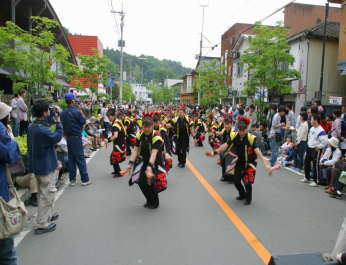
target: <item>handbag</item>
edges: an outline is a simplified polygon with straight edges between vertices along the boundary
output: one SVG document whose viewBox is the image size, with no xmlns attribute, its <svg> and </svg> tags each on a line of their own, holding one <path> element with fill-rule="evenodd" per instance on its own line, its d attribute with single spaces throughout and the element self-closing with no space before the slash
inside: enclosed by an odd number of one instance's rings
<svg viewBox="0 0 346 265">
<path fill-rule="evenodd" d="M 137 162 L 134 167 L 129 181 L 129 185 L 131 186 L 135 183 L 138 183 L 139 181 L 142 170 L 144 164 L 141 160 Z"/>
<path fill-rule="evenodd" d="M 233 175 L 234 173 L 234 169 L 238 160 L 238 156 L 232 152 L 228 152 L 224 157 L 224 161 L 226 168 L 225 172 L 228 174 Z"/>
<path fill-rule="evenodd" d="M 7 202 L 0 196 L 0 240 L 4 239 L 9 238 L 21 232 L 23 229 L 27 219 L 27 211 L 25 207 L 23 202 L 21 201 L 12 181 L 10 171 L 6 165 L 6 172 L 11 194 L 13 195 L 13 199 L 9 202 Z"/>
<path fill-rule="evenodd" d="M 159 193 L 167 189 L 168 184 L 167 179 L 167 173 L 162 170 L 158 169 L 154 169 L 154 173 L 155 177 L 154 181 L 155 187 L 158 193 Z"/>
<path fill-rule="evenodd" d="M 21 156 L 20 158 L 17 162 L 13 164 L 9 164 L 8 167 L 9 171 L 12 177 L 13 176 L 17 176 L 24 175 L 26 171 L 25 165 L 23 160 Z"/>
</svg>

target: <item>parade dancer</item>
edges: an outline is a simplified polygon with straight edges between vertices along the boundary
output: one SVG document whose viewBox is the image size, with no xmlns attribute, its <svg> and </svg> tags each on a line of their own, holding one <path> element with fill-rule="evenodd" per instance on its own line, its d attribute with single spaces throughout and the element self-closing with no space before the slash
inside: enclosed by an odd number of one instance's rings
<svg viewBox="0 0 346 265">
<path fill-rule="evenodd" d="M 159 200 L 158 193 L 164 190 L 167 185 L 167 182 L 163 183 L 166 178 L 166 174 L 163 163 L 163 139 L 159 136 L 154 134 L 154 124 L 151 117 L 145 117 L 142 122 L 143 128 L 142 132 L 137 134 L 137 141 L 129 162 L 129 166 L 127 171 L 131 171 L 133 167 L 143 163 L 142 166 L 139 179 L 137 183 L 146 199 L 145 208 L 151 209 L 155 209 L 159 207 Z M 130 178 L 130 185 L 134 184 Z"/>
<path fill-rule="evenodd" d="M 136 128 L 134 120 L 133 120 L 131 111 L 128 111 L 127 115 L 124 120 L 123 123 L 125 127 L 126 133 L 126 155 L 129 156 L 131 155 L 131 150 L 134 146 L 136 141 Z"/>
<path fill-rule="evenodd" d="M 252 184 L 254 184 L 257 162 L 256 163 L 257 158 L 260 158 L 270 176 L 274 168 L 271 168 L 268 162 L 264 157 L 257 145 L 256 141 L 256 137 L 248 132 L 248 127 L 250 123 L 249 119 L 239 115 L 238 120 L 238 124 L 239 132 L 232 132 L 229 141 L 212 152 L 208 152 L 207 155 L 212 157 L 216 153 L 232 151 L 237 157 L 233 178 L 234 184 L 237 189 L 239 193 L 237 200 L 245 200 L 244 204 L 247 205 L 251 204 L 252 200 Z"/>
<path fill-rule="evenodd" d="M 176 120 L 175 122 L 176 144 L 176 151 L 178 156 L 178 160 L 179 162 L 178 167 L 183 168 L 185 167 L 186 161 L 187 152 L 189 152 L 189 147 L 190 127 L 191 125 L 189 119 L 185 114 L 185 111 L 182 109 L 179 110 L 179 115 Z"/>
<path fill-rule="evenodd" d="M 196 146 L 203 147 L 203 143 L 205 139 L 205 127 L 203 123 L 199 118 L 198 114 L 194 116 L 193 129 L 194 134 L 193 136 L 195 143 Z"/>
<path fill-rule="evenodd" d="M 120 112 L 117 116 L 118 119 L 114 119 L 116 118 L 116 114 L 114 109 L 110 109 L 107 113 L 108 119 L 109 117 L 110 122 L 112 122 L 112 135 L 109 140 L 113 142 L 113 150 L 111 154 L 110 161 L 111 165 L 112 165 L 114 170 L 112 174 L 114 178 L 117 178 L 122 176 L 123 175 L 119 164 L 124 161 L 125 161 L 126 157 L 126 136 L 125 129 L 121 121 L 121 120 L 123 116 Z"/>
<path fill-rule="evenodd" d="M 220 133 L 221 144 L 225 144 L 230 140 L 230 136 L 232 131 L 232 118 L 230 117 L 226 117 L 223 122 L 224 126 L 223 125 L 224 128 Z M 225 181 L 231 181 L 232 179 L 230 175 L 228 174 L 226 174 L 226 170 L 225 157 L 226 153 L 224 152 L 220 152 L 220 164 L 222 168 L 222 176 L 220 180 L 220 181 L 224 182 Z"/>
</svg>

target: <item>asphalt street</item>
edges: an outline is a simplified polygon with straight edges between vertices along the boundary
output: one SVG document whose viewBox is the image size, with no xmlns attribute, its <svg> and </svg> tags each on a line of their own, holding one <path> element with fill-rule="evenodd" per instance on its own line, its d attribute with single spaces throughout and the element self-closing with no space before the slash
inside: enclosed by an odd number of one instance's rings
<svg viewBox="0 0 346 265">
<path fill-rule="evenodd" d="M 128 177 L 113 179 L 110 173 L 112 169 L 109 163 L 110 148 L 97 153 L 88 166 L 89 173 L 93 179 L 93 185 L 86 187 L 68 187 L 56 204 L 56 210 L 61 214 L 56 232 L 38 236 L 31 233 L 20 243 L 17 249 L 21 265 L 133 265 L 141 264 L 150 265 L 250 265 L 265 264 L 256 250 L 257 242 L 248 242 L 244 236 L 244 232 L 232 221 L 193 172 L 188 167 L 181 169 L 174 167 L 168 177 L 169 185 L 167 190 L 160 194 L 160 208 L 156 210 L 143 209 L 144 198 L 137 186 L 128 187 Z M 328 197 L 320 187 L 313 188 L 299 182 L 301 177 L 283 169 L 275 172 L 272 176 L 268 176 L 260 163 L 254 187 L 253 203 L 249 206 L 244 206 L 241 202 L 234 200 L 237 194 L 233 185 L 220 182 L 220 168 L 216 165 L 215 158 L 209 158 L 204 155 L 207 148 L 192 147 L 188 159 L 195 168 L 239 218 L 244 226 L 256 236 L 260 243 L 273 255 L 291 253 L 326 252 L 332 248 L 341 224 L 346 214 L 345 200 L 336 200 Z M 127 166 L 127 161 L 122 166 Z"/>
</svg>

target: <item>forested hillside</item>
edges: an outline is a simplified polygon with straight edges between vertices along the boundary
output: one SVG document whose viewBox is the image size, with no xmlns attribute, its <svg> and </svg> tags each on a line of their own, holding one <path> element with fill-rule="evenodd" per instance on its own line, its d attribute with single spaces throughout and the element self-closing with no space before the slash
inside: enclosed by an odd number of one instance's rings
<svg viewBox="0 0 346 265">
<path fill-rule="evenodd" d="M 152 56 L 148 56 L 142 55 L 138 57 L 130 54 L 124 53 L 124 71 L 127 72 L 127 79 L 131 82 L 145 83 L 153 80 L 157 82 L 161 82 L 168 78 L 174 79 L 178 79 L 187 73 L 191 71 L 191 69 L 185 67 L 179 62 L 168 60 L 160 60 Z M 120 73 L 119 69 L 120 61 L 120 51 L 111 49 L 105 49 L 104 53 L 116 66 L 118 68 L 116 72 Z"/>
</svg>

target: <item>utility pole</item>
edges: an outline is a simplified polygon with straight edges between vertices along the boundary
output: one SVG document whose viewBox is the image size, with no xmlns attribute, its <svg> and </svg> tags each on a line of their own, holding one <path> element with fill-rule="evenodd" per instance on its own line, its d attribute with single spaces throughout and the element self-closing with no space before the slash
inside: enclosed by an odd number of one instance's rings
<svg viewBox="0 0 346 265">
<path fill-rule="evenodd" d="M 325 16 L 323 32 L 323 42 L 322 57 L 321 70 L 320 79 L 319 98 L 322 104 L 322 100 L 323 94 L 322 96 L 323 90 L 324 71 L 325 61 L 325 54 L 327 35 L 326 37 L 328 19 L 329 13 L 329 2 L 327 2 L 326 5 L 325 12 Z"/>
<path fill-rule="evenodd" d="M 118 47 L 120 47 L 121 56 L 120 61 L 120 80 L 119 97 L 119 103 L 122 104 L 123 100 L 123 60 L 124 62 L 123 53 L 123 49 L 125 46 L 125 42 L 123 39 L 124 22 L 125 14 L 122 8 L 122 11 L 118 11 L 112 10 L 111 13 L 118 14 L 121 16 L 121 21 L 120 25 L 121 31 L 121 38 L 118 42 Z"/>
<path fill-rule="evenodd" d="M 201 31 L 200 48 L 199 61 L 201 61 L 203 52 L 203 45 L 204 29 L 205 12 L 205 8 L 209 6 L 207 4 L 203 4 L 199 6 L 203 7 L 202 8 L 202 27 Z M 201 96 L 199 90 L 198 92 L 198 105 L 200 105 L 200 100 Z"/>
</svg>

